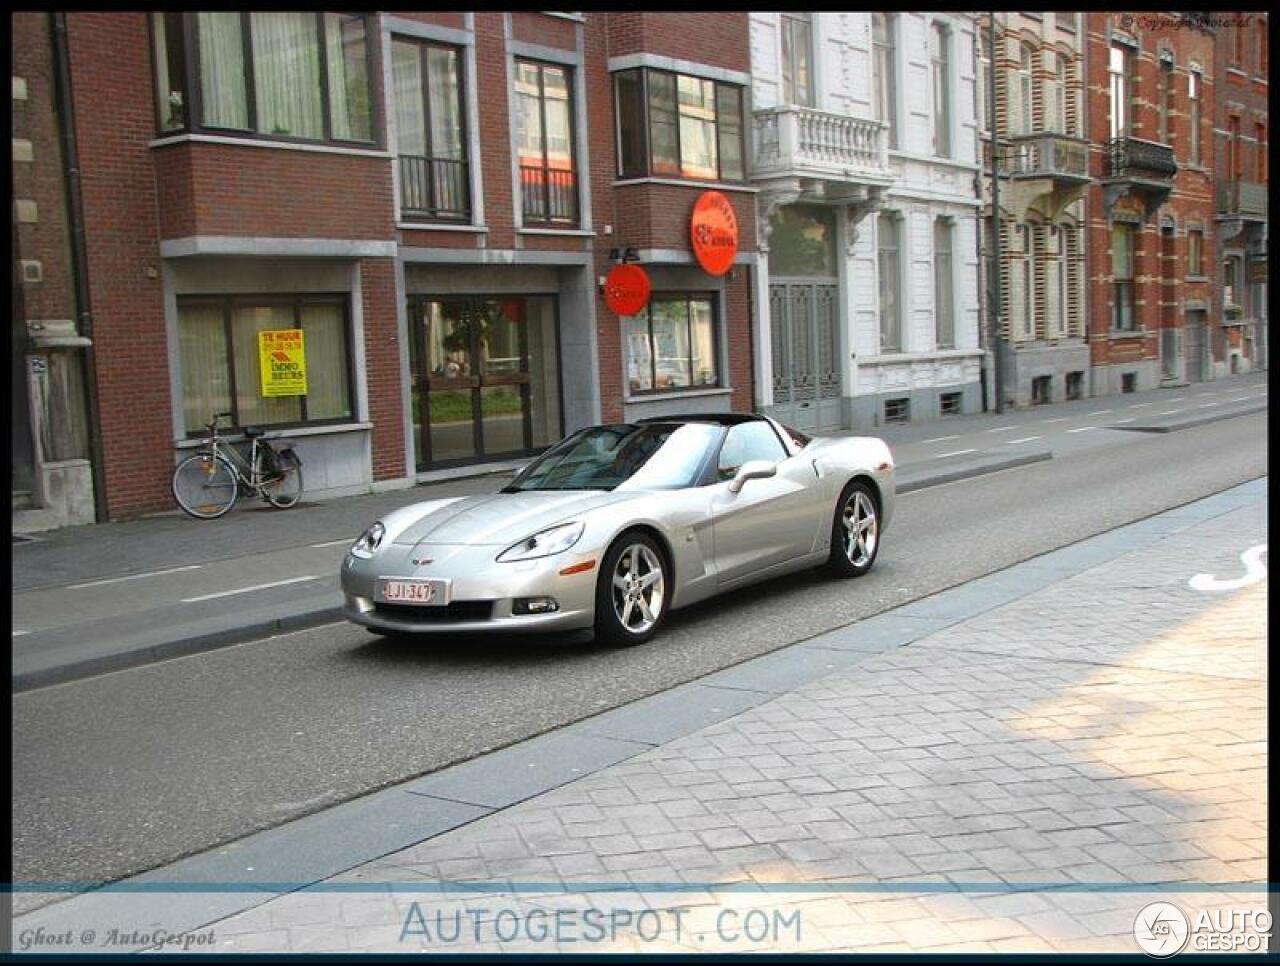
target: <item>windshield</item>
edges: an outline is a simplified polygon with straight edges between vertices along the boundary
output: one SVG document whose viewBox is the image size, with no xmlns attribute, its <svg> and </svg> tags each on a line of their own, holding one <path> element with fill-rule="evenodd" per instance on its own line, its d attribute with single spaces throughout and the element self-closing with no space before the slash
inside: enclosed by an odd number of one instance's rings
<svg viewBox="0 0 1280 966">
<path fill-rule="evenodd" d="M 502 492 L 517 492 L 533 490 L 624 489 L 675 489 L 694 485 L 711 454 L 722 431 L 718 426 L 702 423 L 684 424 L 622 424 L 589 428 L 565 439 L 523 470 Z"/>
</svg>

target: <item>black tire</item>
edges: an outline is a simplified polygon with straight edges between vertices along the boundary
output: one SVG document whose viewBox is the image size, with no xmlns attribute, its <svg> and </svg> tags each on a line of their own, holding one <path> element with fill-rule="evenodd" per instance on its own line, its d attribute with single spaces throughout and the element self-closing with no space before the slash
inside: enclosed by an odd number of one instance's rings
<svg viewBox="0 0 1280 966">
<path fill-rule="evenodd" d="M 172 492 L 180 508 L 189 515 L 199 519 L 215 519 L 227 513 L 235 503 L 238 495 L 238 479 L 230 464 L 222 456 L 212 457 L 208 453 L 192 455 L 178 465 L 174 472 L 171 483 Z"/>
<path fill-rule="evenodd" d="M 626 647 L 645 643 L 658 632 L 665 620 L 670 599 L 669 565 L 658 542 L 643 531 L 629 531 L 617 538 L 605 554 L 598 579 L 595 603 L 595 638 L 597 642 L 612 647 Z M 636 581 L 644 581 L 657 569 L 657 580 L 641 584 Z"/>
<path fill-rule="evenodd" d="M 280 474 L 279 478 L 269 483 L 264 483 L 262 491 L 265 498 L 272 506 L 279 508 L 291 508 L 299 502 L 303 489 L 302 467 L 296 456 L 289 451 L 275 455 L 275 470 Z"/>
<path fill-rule="evenodd" d="M 832 523 L 830 555 L 827 564 L 828 573 L 841 578 L 858 578 L 872 569 L 879 547 L 879 505 L 871 485 L 859 480 L 852 480 L 843 490 L 835 508 Z"/>
</svg>

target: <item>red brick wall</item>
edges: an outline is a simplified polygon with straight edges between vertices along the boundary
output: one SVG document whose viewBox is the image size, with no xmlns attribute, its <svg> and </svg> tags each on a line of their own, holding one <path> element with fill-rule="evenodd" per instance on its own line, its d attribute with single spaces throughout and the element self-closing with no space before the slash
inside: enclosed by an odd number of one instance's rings
<svg viewBox="0 0 1280 966">
<path fill-rule="evenodd" d="M 167 343 L 160 277 L 148 273 L 159 267 L 157 195 L 153 164 L 146 144 L 155 136 L 147 22 L 144 14 L 83 11 L 67 17 L 78 148 L 81 171 L 98 381 L 98 392 L 108 515 L 113 519 L 173 507 L 169 484 L 173 464 Z"/>
<path fill-rule="evenodd" d="M 512 122 L 509 116 L 509 80 L 506 63 L 503 13 L 485 11 L 474 14 L 477 72 L 478 121 L 485 208 L 484 221 L 489 230 L 486 239 L 486 247 L 504 249 L 514 248 L 511 133 Z"/>
<path fill-rule="evenodd" d="M 380 480 L 400 478 L 405 474 L 405 455 L 400 370 L 400 356 L 408 347 L 401 346 L 397 334 L 397 305 L 395 287 L 395 267 L 393 259 L 362 259 L 360 268 L 361 290 L 364 319 L 364 344 L 370 420 L 373 424 L 371 444 L 373 479 Z"/>
<path fill-rule="evenodd" d="M 23 283 L 23 295 L 26 318 L 40 320 L 67 320 L 75 317 L 63 162 L 56 119 L 53 109 L 55 85 L 49 12 L 15 12 L 12 16 L 13 75 L 27 82 L 27 100 L 12 100 L 12 136 L 32 142 L 32 162 L 13 161 L 13 198 L 36 201 L 38 222 L 17 224 L 18 258 L 36 260 L 41 262 L 42 281 Z"/>
<path fill-rule="evenodd" d="M 511 13 L 512 35 L 514 40 L 572 51 L 576 49 L 576 24 L 572 21 L 537 12 L 527 11 L 515 11 Z"/>
<path fill-rule="evenodd" d="M 465 13 L 459 12 L 432 11 L 395 11 L 391 14 L 397 17 L 454 29 L 465 29 L 466 25 Z"/>
<path fill-rule="evenodd" d="M 161 238 L 173 238 L 192 234 L 373 239 L 390 239 L 394 229 L 392 166 L 386 158 L 199 142 L 182 142 L 153 150 L 160 201 Z"/>
<path fill-rule="evenodd" d="M 616 12 L 609 14 L 609 54 L 614 57 L 642 52 L 702 63 L 722 68 L 747 72 L 750 68 L 748 12 L 744 11 L 722 11 L 690 12 L 663 11 L 659 12 Z"/>
</svg>

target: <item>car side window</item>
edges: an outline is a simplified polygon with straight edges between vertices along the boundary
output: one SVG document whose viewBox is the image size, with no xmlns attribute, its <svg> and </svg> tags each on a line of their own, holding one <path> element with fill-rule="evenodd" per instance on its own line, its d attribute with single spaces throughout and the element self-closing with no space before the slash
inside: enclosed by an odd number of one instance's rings
<svg viewBox="0 0 1280 966">
<path fill-rule="evenodd" d="M 773 428 L 763 420 L 736 424 L 729 429 L 719 455 L 718 476 L 720 480 L 730 480 L 744 463 L 755 460 L 764 460 L 775 463 L 787 458 L 787 453 Z"/>
</svg>

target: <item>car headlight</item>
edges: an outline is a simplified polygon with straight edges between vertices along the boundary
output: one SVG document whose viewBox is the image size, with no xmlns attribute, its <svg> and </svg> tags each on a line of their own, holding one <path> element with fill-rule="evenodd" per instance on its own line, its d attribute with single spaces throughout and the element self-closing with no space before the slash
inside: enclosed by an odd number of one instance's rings
<svg viewBox="0 0 1280 966">
<path fill-rule="evenodd" d="M 385 526 L 380 522 L 374 522 L 355 542 L 349 550 L 351 555 L 365 559 L 371 558 L 378 549 L 385 534 Z"/>
<path fill-rule="evenodd" d="M 582 537 L 585 527 L 580 521 L 555 526 L 531 535 L 503 551 L 496 559 L 500 562 L 514 562 L 539 558 L 561 553 L 571 548 Z"/>
</svg>

